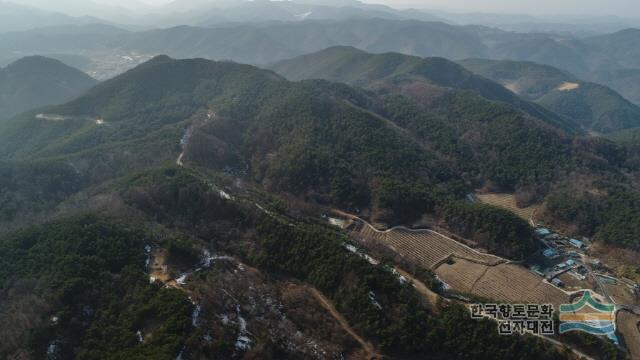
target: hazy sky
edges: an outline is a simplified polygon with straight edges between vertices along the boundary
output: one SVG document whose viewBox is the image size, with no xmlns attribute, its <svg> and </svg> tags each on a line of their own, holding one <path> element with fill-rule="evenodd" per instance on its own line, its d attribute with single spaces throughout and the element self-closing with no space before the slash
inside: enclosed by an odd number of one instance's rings
<svg viewBox="0 0 640 360">
<path fill-rule="evenodd" d="M 412 7 L 428 9 L 428 8 L 464 12 L 484 12 L 507 13 L 540 14 L 585 15 L 616 15 L 628 17 L 640 17 L 640 0 L 634 0 L 363 0 L 369 3 L 383 3 L 387 5 L 398 7 Z M 151 4 L 163 4 L 172 0 L 137 0 Z M 110 1 L 121 2 L 121 0 L 97 0 L 106 3 Z"/>
<path fill-rule="evenodd" d="M 470 12 L 511 13 L 539 15 L 596 15 L 600 16 L 615 15 L 631 18 L 640 18 L 640 0 L 362 0 L 369 3 L 381 3 L 395 7 L 411 7 L 452 11 L 469 13 Z M 173 0 L 92 0 L 102 3 L 124 6 L 131 6 L 135 3 L 144 3 L 158 5 L 165 4 Z M 43 1 L 48 4 L 47 8 L 52 8 L 56 1 L 65 2 L 71 0 L 7 0 L 19 3 L 37 3 Z"/>
<path fill-rule="evenodd" d="M 562 13 L 563 15 L 580 14 L 603 15 L 614 15 L 640 17 L 640 1 L 636 0 L 397 0 L 367 1 L 385 3 L 389 5 L 400 5 L 404 6 L 409 5 L 425 8 L 435 8 L 469 12 L 479 11 L 484 12 L 511 13 L 541 14 L 547 14 Z"/>
</svg>

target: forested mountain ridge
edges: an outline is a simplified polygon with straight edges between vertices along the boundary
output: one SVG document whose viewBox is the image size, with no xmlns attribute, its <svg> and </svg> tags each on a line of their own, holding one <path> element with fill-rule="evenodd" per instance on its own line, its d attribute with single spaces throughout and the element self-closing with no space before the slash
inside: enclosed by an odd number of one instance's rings
<svg viewBox="0 0 640 360">
<path fill-rule="evenodd" d="M 4 68 L 0 68 L 0 118 L 6 119 L 18 113 L 38 107 L 62 103 L 70 100 L 97 84 L 97 81 L 79 70 L 70 67 L 56 60 L 38 56 L 33 56 L 20 59 Z"/>
<path fill-rule="evenodd" d="M 424 215 L 445 220 L 451 230 L 469 238 L 491 251 L 518 261 L 539 249 L 529 224 L 502 209 L 463 202 L 467 193 L 480 186 L 515 191 L 535 202 L 575 174 L 624 183 L 624 176 L 634 177 L 635 168 L 624 148 L 602 140 L 579 137 L 503 102 L 490 101 L 470 89 L 455 89 L 466 85 L 469 74 L 456 65 L 450 77 L 442 76 L 434 96 L 397 78 L 386 87 L 366 90 L 324 80 L 288 81 L 276 73 L 247 65 L 201 59 L 179 60 L 159 56 L 119 76 L 99 84 L 71 102 L 21 114 L 0 124 L 0 271 L 0 307 L 16 311 L 0 313 L 0 323 L 15 323 L 15 314 L 24 315 L 18 326 L 1 327 L 0 357 L 52 354 L 59 357 L 163 359 L 213 357 L 234 359 L 242 356 L 269 359 L 319 357 L 318 352 L 336 357 L 383 354 L 408 359 L 428 353 L 438 358 L 478 358 L 560 360 L 567 356 L 532 336 L 500 336 L 490 320 L 470 321 L 467 309 L 450 302 L 428 303 L 404 277 L 399 277 L 388 258 L 378 262 L 358 251 L 344 232 L 320 222 L 319 217 L 334 208 L 355 212 L 373 222 L 410 225 Z M 417 277 L 436 290 L 439 282 L 427 271 L 414 270 Z M 364 347 L 351 333 L 365 338 Z M 638 246 L 611 236 L 625 246 Z"/>
<path fill-rule="evenodd" d="M 18 326 L 1 328 L 5 340 L 0 345 L 0 356 L 53 354 L 57 356 L 89 358 L 122 357 L 169 359 L 212 355 L 232 359 L 240 355 L 267 359 L 318 357 L 318 350 L 328 354 L 362 356 L 359 348 L 308 290 L 312 286 L 323 294 L 360 334 L 373 344 L 375 350 L 407 359 L 425 352 L 446 358 L 459 358 L 460 349 L 505 360 L 516 354 L 523 359 L 564 359 L 563 355 L 532 336 L 498 336 L 495 323 L 488 320 L 470 322 L 467 310 L 452 303 L 435 308 L 426 307 L 413 287 L 384 264 L 375 265 L 344 248 L 349 239 L 342 233 L 309 219 L 292 217 L 274 201 L 238 187 L 224 197 L 219 194 L 222 184 L 234 182 L 177 166 L 166 166 L 132 174 L 80 201 L 90 213 L 26 229 L 0 239 L 0 290 L 12 295 L 0 298 L 0 304 L 25 314 Z M 482 339 L 485 345 L 481 350 L 464 339 Z M 0 321 L 11 321 L 13 312 L 0 313 Z M 113 205 L 101 210 L 99 203 L 106 200 Z"/>
<path fill-rule="evenodd" d="M 83 187 L 123 175 L 142 164 L 151 165 L 176 160 L 182 151 L 179 161 L 246 176 L 271 191 L 290 193 L 310 202 L 350 209 L 364 209 L 373 219 L 389 223 L 407 223 L 427 212 L 439 212 L 450 200 L 460 199 L 475 187 L 488 186 L 504 191 L 516 191 L 531 201 L 540 201 L 569 171 L 589 175 L 599 170 L 604 178 L 620 178 L 627 154 L 616 146 L 596 139 L 581 139 L 501 102 L 492 102 L 472 92 L 450 89 L 427 98 L 422 88 L 389 89 L 376 93 L 319 80 L 290 82 L 272 72 L 229 62 L 213 62 L 201 59 L 176 60 L 160 56 L 118 77 L 96 86 L 80 98 L 63 105 L 21 115 L 2 125 L 0 155 L 5 161 L 30 163 L 39 166 L 54 164 L 62 174 L 60 186 L 74 184 Z M 43 201 L 26 191 L 26 201 L 8 194 L 9 218 Z M 13 189 L 21 177 L 14 165 L 5 166 Z"/>
<path fill-rule="evenodd" d="M 127 31 L 104 25 L 68 26 L 51 27 L 20 32 L 0 34 L 0 53 L 11 58 L 16 54 L 70 54 L 88 57 L 94 62 L 94 71 L 105 55 L 142 55 L 149 57 L 159 54 L 166 54 L 178 58 L 200 57 L 217 60 L 230 60 L 253 64 L 268 64 L 335 46 L 352 46 L 375 53 L 395 52 L 423 57 L 444 57 L 451 60 L 474 58 L 526 61 L 549 65 L 576 75 L 585 80 L 609 86 L 630 100 L 636 102 L 640 95 L 635 82 L 629 80 L 629 74 L 637 70 L 633 55 L 626 44 L 636 42 L 637 31 L 630 30 L 591 38 L 584 38 L 551 33 L 520 33 L 484 26 L 460 26 L 437 21 L 410 20 L 393 17 L 384 19 L 360 18 L 333 20 L 315 20 L 276 22 L 226 23 L 203 23 L 199 26 L 191 22 L 186 26 L 181 22 L 158 29 L 135 31 Z M 108 74 L 120 73 L 111 69 Z"/>
<path fill-rule="evenodd" d="M 535 104 L 524 101 L 501 85 L 481 76 L 476 75 L 451 61 L 441 58 L 423 58 L 395 53 L 373 54 L 350 47 L 334 47 L 322 51 L 279 62 L 268 67 L 291 80 L 313 79 L 317 78 L 346 83 L 374 90 L 401 91 L 406 95 L 413 96 L 424 102 L 429 102 L 440 93 L 452 90 L 475 92 L 488 100 L 507 103 L 532 115 L 570 132 L 577 131 L 576 127 L 561 117 Z"/>
<path fill-rule="evenodd" d="M 552 111 L 572 119 L 580 126 L 585 129 L 605 133 L 640 126 L 640 107 L 627 100 L 613 90 L 603 85 L 583 81 L 571 74 L 549 66 L 529 62 L 501 61 L 478 59 L 470 59 L 458 62 L 473 72 L 491 79 L 501 84 L 527 99 L 536 102 Z"/>
</svg>

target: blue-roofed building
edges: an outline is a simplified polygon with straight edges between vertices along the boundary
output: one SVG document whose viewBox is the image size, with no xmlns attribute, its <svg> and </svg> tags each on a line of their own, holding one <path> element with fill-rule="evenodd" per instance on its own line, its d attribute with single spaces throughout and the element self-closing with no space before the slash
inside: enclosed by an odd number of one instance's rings
<svg viewBox="0 0 640 360">
<path fill-rule="evenodd" d="M 571 260 L 567 260 L 566 263 L 567 266 L 571 266 L 575 265 L 575 261 L 570 259 Z"/>
<path fill-rule="evenodd" d="M 569 239 L 569 243 L 573 246 L 580 249 L 584 248 L 585 246 L 583 242 L 576 239 Z"/>
<path fill-rule="evenodd" d="M 535 230 L 536 235 L 537 235 L 541 237 L 545 237 L 551 234 L 552 233 L 549 229 L 545 228 L 539 228 Z"/>
<path fill-rule="evenodd" d="M 558 251 L 555 249 L 553 248 L 549 248 L 543 251 L 543 255 L 548 258 L 553 258 L 557 256 L 558 255 Z"/>
</svg>

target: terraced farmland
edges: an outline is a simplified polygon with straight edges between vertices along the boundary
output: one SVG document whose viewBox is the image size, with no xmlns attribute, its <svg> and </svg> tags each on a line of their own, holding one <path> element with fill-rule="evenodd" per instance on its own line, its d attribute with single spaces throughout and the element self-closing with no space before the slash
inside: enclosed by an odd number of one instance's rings
<svg viewBox="0 0 640 360">
<path fill-rule="evenodd" d="M 456 259 L 451 263 L 444 263 L 436 269 L 436 274 L 446 283 L 451 287 L 457 291 L 467 293 L 473 293 L 473 289 L 475 285 L 488 270 L 488 266 L 472 262 L 462 259 Z"/>
<path fill-rule="evenodd" d="M 502 264 L 490 266 L 475 263 L 462 259 L 455 259 L 453 264 L 443 264 L 436 269 L 435 273 L 450 286 L 459 291 L 486 298 L 515 303 L 552 303 L 557 308 L 561 303 L 565 303 L 569 300 L 569 296 L 561 290 L 543 281 L 543 278 L 518 265 L 512 264 Z"/>
<path fill-rule="evenodd" d="M 521 303 L 552 303 L 557 307 L 562 303 L 568 302 L 569 297 L 565 292 L 546 282 L 542 278 L 523 267 L 496 256 L 478 252 L 458 242 L 430 230 L 413 230 L 398 228 L 386 231 L 378 231 L 367 224 L 363 222 L 352 228 L 361 240 L 385 245 L 404 257 L 434 271 L 442 280 L 455 290 L 498 301 Z"/>
<path fill-rule="evenodd" d="M 482 194 L 476 193 L 475 197 L 482 203 L 499 207 L 512 212 L 518 216 L 528 221 L 533 218 L 537 209 L 537 206 L 532 206 L 524 208 L 517 207 L 517 203 L 514 195 L 510 194 Z"/>
<path fill-rule="evenodd" d="M 502 301 L 532 303 L 551 303 L 558 308 L 560 303 L 565 303 L 569 301 L 569 297 L 566 293 L 550 284 L 543 281 L 543 278 L 535 274 L 520 266 L 512 264 L 501 264 L 501 265 L 490 267 L 483 277 L 477 283 L 473 293 L 484 297 L 498 299 Z"/>
<path fill-rule="evenodd" d="M 388 246 L 401 255 L 412 259 L 419 262 L 422 266 L 432 269 L 438 266 L 441 262 L 450 257 L 458 257 L 485 264 L 495 264 L 505 261 L 502 259 L 492 255 L 480 253 L 456 241 L 429 230 L 421 230 L 417 231 L 400 228 L 393 229 L 388 231 L 382 232 L 377 231 L 368 225 L 364 225 L 359 232 L 359 236 L 370 241 L 374 241 Z"/>
</svg>

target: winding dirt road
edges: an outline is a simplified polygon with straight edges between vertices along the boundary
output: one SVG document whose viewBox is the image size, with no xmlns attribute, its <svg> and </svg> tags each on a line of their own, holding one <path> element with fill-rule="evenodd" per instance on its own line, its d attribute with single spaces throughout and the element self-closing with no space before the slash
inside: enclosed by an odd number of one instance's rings
<svg viewBox="0 0 640 360">
<path fill-rule="evenodd" d="M 313 287 L 307 285 L 307 288 L 318 301 L 338 322 L 342 328 L 360 344 L 367 354 L 367 359 L 373 360 L 376 359 L 382 359 L 385 357 L 377 352 L 374 346 L 358 335 L 350 326 L 348 322 L 343 315 L 338 312 L 329 299 L 328 299 L 319 291 Z"/>
</svg>

